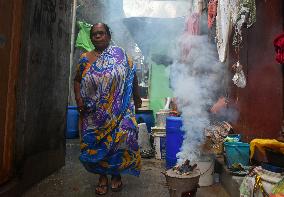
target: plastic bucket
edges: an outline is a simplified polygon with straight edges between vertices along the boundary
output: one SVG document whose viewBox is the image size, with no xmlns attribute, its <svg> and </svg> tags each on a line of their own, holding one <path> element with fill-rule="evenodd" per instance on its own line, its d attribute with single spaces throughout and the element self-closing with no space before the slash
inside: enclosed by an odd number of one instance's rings
<svg viewBox="0 0 284 197">
<path fill-rule="evenodd" d="M 152 134 L 157 133 L 161 133 L 162 132 L 166 133 L 166 128 L 160 127 L 151 127 L 151 132 Z"/>
<path fill-rule="evenodd" d="M 157 159 L 165 159 L 166 153 L 166 133 L 164 132 L 158 132 L 153 134 L 154 140 L 155 157 Z"/>
<path fill-rule="evenodd" d="M 77 138 L 79 133 L 78 123 L 79 119 L 79 114 L 76 106 L 68 106 L 67 115 L 67 119 L 66 134 L 66 138 L 70 139 L 75 138 Z"/>
<path fill-rule="evenodd" d="M 136 115 L 137 124 L 138 123 L 146 123 L 147 127 L 147 130 L 149 134 L 151 131 L 151 127 L 154 127 L 155 120 L 154 119 L 153 110 L 137 110 Z"/>
<path fill-rule="evenodd" d="M 249 149 L 250 145 L 248 143 L 238 142 L 225 142 L 224 145 L 225 150 L 226 154 L 226 160 L 228 168 L 231 168 L 234 163 L 240 163 L 245 166 L 248 166 L 249 164 Z"/>
<path fill-rule="evenodd" d="M 170 111 L 164 110 L 160 110 L 160 111 L 156 113 L 156 126 L 159 127 L 165 127 L 166 125 L 166 119 L 169 115 Z"/>
<path fill-rule="evenodd" d="M 182 121 L 181 117 L 177 117 L 169 116 L 166 120 L 166 167 L 167 169 L 171 168 L 176 165 L 177 160 L 176 155 L 179 152 L 183 142 L 183 137 L 184 133 L 181 129 L 182 125 Z"/>
<path fill-rule="evenodd" d="M 215 160 L 211 159 L 207 161 L 197 161 L 192 163 L 196 163 L 198 167 L 196 167 L 200 170 L 200 174 L 199 185 L 202 186 L 209 186 L 213 184 L 214 182 L 214 161 Z"/>
<path fill-rule="evenodd" d="M 149 110 L 149 99 L 145 99 L 141 98 L 142 101 L 141 108 L 138 109 L 140 110 Z"/>
</svg>

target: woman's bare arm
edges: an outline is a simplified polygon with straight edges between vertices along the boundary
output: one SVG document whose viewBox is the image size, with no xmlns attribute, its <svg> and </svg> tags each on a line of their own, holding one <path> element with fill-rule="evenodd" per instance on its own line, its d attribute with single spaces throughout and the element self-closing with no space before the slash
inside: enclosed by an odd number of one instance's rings
<svg viewBox="0 0 284 197">
<path fill-rule="evenodd" d="M 83 105 L 83 101 L 80 94 L 80 86 L 81 78 L 79 72 L 77 72 L 75 77 L 74 80 L 74 91 L 76 103 L 80 113 L 82 112 L 84 108 Z"/>
</svg>

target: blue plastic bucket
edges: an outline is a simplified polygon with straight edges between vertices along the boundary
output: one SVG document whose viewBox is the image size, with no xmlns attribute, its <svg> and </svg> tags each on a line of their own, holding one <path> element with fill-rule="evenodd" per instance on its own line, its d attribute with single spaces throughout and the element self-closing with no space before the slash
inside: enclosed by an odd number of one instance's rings
<svg viewBox="0 0 284 197">
<path fill-rule="evenodd" d="M 225 142 L 224 145 L 225 150 L 226 154 L 226 160 L 228 168 L 231 168 L 233 164 L 237 163 L 241 163 L 242 165 L 247 166 L 249 165 L 249 149 L 250 145 L 248 143 L 238 142 Z"/>
<path fill-rule="evenodd" d="M 140 110 L 136 111 L 136 120 L 138 124 L 141 123 L 146 123 L 147 127 L 147 130 L 149 134 L 151 131 L 151 127 L 154 127 L 155 121 L 153 113 L 153 110 Z"/>
<path fill-rule="evenodd" d="M 177 159 L 176 154 L 179 152 L 183 142 L 183 137 L 184 133 L 181 129 L 182 125 L 182 121 L 181 117 L 176 117 L 170 116 L 166 118 L 166 167 L 167 169 L 171 168 L 176 165 Z"/>
<path fill-rule="evenodd" d="M 66 135 L 66 138 L 70 139 L 79 137 L 78 136 L 79 131 L 78 124 L 79 118 L 79 114 L 76 106 L 68 106 L 67 117 Z"/>
</svg>

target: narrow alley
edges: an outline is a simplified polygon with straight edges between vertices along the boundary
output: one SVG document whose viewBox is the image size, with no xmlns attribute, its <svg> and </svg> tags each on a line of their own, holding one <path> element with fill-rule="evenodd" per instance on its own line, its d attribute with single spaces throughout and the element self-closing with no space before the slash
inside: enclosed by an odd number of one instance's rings
<svg viewBox="0 0 284 197">
<path fill-rule="evenodd" d="M 0 197 L 91 197 L 99 195 L 120 197 L 284 197 L 284 0 L 69 0 L 0 0 Z"/>
</svg>

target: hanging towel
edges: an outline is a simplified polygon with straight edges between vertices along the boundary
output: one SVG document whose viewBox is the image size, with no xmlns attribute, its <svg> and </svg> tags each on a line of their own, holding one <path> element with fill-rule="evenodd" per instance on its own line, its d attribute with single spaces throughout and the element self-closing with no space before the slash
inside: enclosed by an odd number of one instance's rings
<svg viewBox="0 0 284 197">
<path fill-rule="evenodd" d="M 218 3 L 217 9 L 216 24 L 216 32 L 217 44 L 217 48 L 219 56 L 219 60 L 222 62 L 225 62 L 226 58 L 228 45 L 229 37 L 232 27 L 230 11 L 230 1 L 228 0 L 219 0 Z"/>
</svg>

